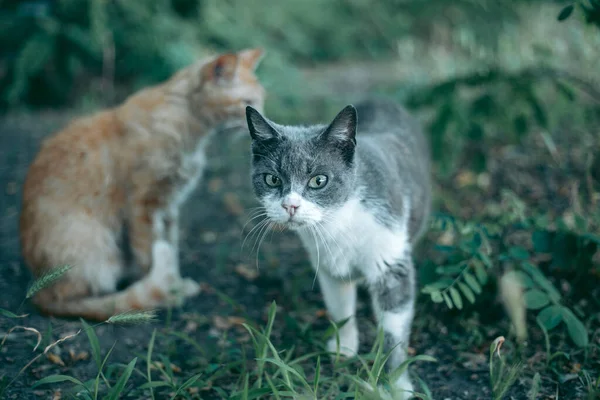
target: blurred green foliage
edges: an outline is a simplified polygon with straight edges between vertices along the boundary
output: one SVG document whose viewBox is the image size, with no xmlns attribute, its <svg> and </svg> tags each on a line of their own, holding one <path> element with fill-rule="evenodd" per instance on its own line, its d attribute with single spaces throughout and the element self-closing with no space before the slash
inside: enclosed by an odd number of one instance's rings
<svg viewBox="0 0 600 400">
<path fill-rule="evenodd" d="M 544 20 L 549 27 L 570 16 L 576 7 L 550 1 L 434 0 L 423 2 L 419 0 L 305 0 L 293 2 L 268 2 L 264 0 L 164 0 L 142 1 L 118 0 L 9 0 L 0 3 L 0 112 L 16 108 L 69 107 L 90 100 L 97 106 L 107 106 L 119 101 L 138 88 L 164 80 L 177 70 L 210 53 L 260 46 L 269 51 L 258 73 L 268 92 L 267 112 L 274 118 L 292 123 L 329 119 L 344 102 L 355 101 L 357 96 L 335 92 L 326 80 L 309 78 L 302 72 L 307 69 L 319 70 L 323 64 L 398 60 L 397 68 L 418 72 L 421 79 L 393 78 L 394 70 L 373 73 L 390 75 L 389 80 L 381 79 L 381 91 L 400 100 L 421 113 L 429 112 L 428 125 L 435 159 L 441 162 L 439 172 L 451 173 L 466 160 L 474 171 L 486 170 L 486 145 L 491 141 L 517 140 L 533 129 L 549 129 L 560 121 L 554 110 L 562 104 L 572 104 L 582 91 L 600 100 L 600 90 L 594 88 L 595 83 L 550 64 L 553 48 L 561 47 L 560 36 L 555 43 L 535 44 L 532 49 L 515 47 L 527 39 L 504 40 L 503 35 L 518 25 L 536 24 L 522 15 L 522 5 L 526 4 L 535 11 L 539 4 L 551 4 L 553 16 Z M 421 63 L 433 43 L 450 55 L 435 76 Z M 568 111 L 570 120 L 586 119 L 589 125 L 600 119 L 597 104 Z M 588 22 L 595 23 L 599 0 L 581 0 L 577 4 Z M 566 56 L 578 57 L 591 51 L 584 49 Z"/>
<path fill-rule="evenodd" d="M 294 75 L 294 66 L 349 59 L 389 58 L 395 56 L 398 38 L 413 35 L 428 36 L 434 28 L 433 21 L 475 28 L 477 37 L 494 45 L 494 31 L 516 16 L 511 6 L 489 0 L 448 2 L 437 0 L 424 3 L 420 1 L 378 1 L 376 7 L 371 0 L 306 0 L 295 2 L 267 2 L 263 0 L 157 0 L 151 1 L 107 0 L 13 0 L 0 2 L 0 109 L 22 106 L 63 106 L 73 104 L 82 93 L 94 89 L 92 83 L 100 79 L 100 85 L 129 84 L 134 88 L 161 80 L 210 50 L 227 51 L 256 46 L 266 47 L 269 52 L 264 75 L 276 94 L 290 93 L 303 86 Z M 294 103 L 289 96 L 283 100 Z"/>
</svg>

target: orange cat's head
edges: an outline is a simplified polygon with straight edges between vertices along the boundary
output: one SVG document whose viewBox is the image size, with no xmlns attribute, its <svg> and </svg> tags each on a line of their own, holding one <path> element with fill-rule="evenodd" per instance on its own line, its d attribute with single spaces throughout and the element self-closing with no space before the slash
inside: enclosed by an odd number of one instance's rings
<svg viewBox="0 0 600 400">
<path fill-rule="evenodd" d="M 227 127 L 237 127 L 244 126 L 245 120 L 245 109 L 248 104 L 257 109 L 262 110 L 264 105 L 265 91 L 254 73 L 264 53 L 262 49 L 247 49 L 234 53 L 222 54 L 206 62 L 202 63 L 197 74 L 197 80 L 191 93 L 190 104 L 192 112 L 203 114 L 214 123 L 219 124 L 225 123 Z"/>
</svg>

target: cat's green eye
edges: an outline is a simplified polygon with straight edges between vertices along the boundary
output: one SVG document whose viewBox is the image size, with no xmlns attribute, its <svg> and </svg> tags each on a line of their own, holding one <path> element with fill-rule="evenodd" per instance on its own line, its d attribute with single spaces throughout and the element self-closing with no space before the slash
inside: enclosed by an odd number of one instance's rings
<svg viewBox="0 0 600 400">
<path fill-rule="evenodd" d="M 327 183 L 328 179 L 326 175 L 317 175 L 313 177 L 309 181 L 308 185 L 310 188 L 317 189 L 323 188 Z"/>
<path fill-rule="evenodd" d="M 273 187 L 277 187 L 281 185 L 281 181 L 278 177 L 271 174 L 265 174 L 265 182 L 268 186 Z"/>
</svg>

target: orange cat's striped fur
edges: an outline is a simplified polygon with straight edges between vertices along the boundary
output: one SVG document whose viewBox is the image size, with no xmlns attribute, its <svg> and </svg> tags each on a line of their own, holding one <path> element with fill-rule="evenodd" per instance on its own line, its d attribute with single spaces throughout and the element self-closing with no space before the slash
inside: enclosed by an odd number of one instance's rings
<svg viewBox="0 0 600 400">
<path fill-rule="evenodd" d="M 44 313 L 61 316 L 79 316 L 101 320 L 123 311 L 161 307 L 178 303 L 199 292 L 198 283 L 180 276 L 178 260 L 178 209 L 197 183 L 205 164 L 205 145 L 212 134 L 227 135 L 227 128 L 243 127 L 246 105 L 262 108 L 265 94 L 254 73 L 262 54 L 261 49 L 250 49 L 203 60 L 182 70 L 164 83 L 138 92 L 118 107 L 76 120 L 60 132 L 46 140 L 29 170 L 24 186 L 20 231 L 22 254 L 36 278 L 64 264 L 74 266 L 57 283 L 39 292 L 33 301 Z M 122 291 L 117 291 L 117 283 L 131 273 L 134 266 L 138 280 Z M 123 244 L 131 248 L 135 266 L 124 265 Z M 119 243 L 125 228 L 130 243 Z"/>
</svg>

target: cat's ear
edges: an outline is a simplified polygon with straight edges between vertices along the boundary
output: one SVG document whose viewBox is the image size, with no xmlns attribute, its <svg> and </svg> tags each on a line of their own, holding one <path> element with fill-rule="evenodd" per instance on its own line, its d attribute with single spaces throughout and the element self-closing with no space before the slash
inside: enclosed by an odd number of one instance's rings
<svg viewBox="0 0 600 400">
<path fill-rule="evenodd" d="M 240 64 L 246 68 L 253 71 L 257 68 L 260 62 L 264 56 L 265 52 L 262 48 L 255 48 L 253 49 L 247 49 L 241 50 L 238 54 L 240 60 Z"/>
<path fill-rule="evenodd" d="M 238 55 L 233 53 L 219 55 L 217 58 L 203 66 L 202 71 L 203 81 L 214 81 L 218 83 L 225 81 L 231 81 L 236 75 L 240 59 Z"/>
<path fill-rule="evenodd" d="M 262 115 L 255 109 L 250 106 L 246 106 L 246 118 L 249 131 L 252 139 L 257 141 L 261 141 L 280 138 L 280 135 Z"/>
<path fill-rule="evenodd" d="M 330 140 L 356 143 L 355 134 L 356 136 L 357 120 L 357 112 L 354 106 L 348 105 L 341 111 L 337 115 L 328 127 L 321 135 L 321 137 Z"/>
</svg>

